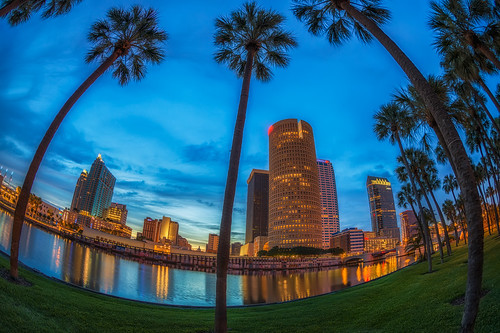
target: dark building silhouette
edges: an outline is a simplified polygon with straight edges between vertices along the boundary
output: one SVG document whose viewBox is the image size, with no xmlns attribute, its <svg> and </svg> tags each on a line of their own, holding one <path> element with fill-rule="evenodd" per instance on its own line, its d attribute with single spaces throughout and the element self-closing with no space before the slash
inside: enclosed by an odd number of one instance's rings
<svg viewBox="0 0 500 333">
<path fill-rule="evenodd" d="M 400 239 L 400 231 L 397 225 L 396 213 L 393 194 L 390 182 L 385 178 L 368 176 L 367 181 L 367 188 L 369 200 L 372 229 L 378 236 L 383 236 Z"/>
<path fill-rule="evenodd" d="M 245 243 L 253 242 L 254 239 L 259 236 L 268 236 L 269 212 L 269 171 L 253 169 L 247 181 L 248 186 L 247 199 L 246 228 Z"/>
</svg>

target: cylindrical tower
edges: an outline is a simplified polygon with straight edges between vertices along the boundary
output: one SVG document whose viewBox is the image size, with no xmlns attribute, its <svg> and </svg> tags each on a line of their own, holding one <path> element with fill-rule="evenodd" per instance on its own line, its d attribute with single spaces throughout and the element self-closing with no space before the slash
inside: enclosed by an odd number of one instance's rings
<svg viewBox="0 0 500 333">
<path fill-rule="evenodd" d="M 277 246 L 281 248 L 291 248 L 299 246 L 321 247 L 322 228 L 321 219 L 321 204 L 317 163 L 312 127 L 305 121 L 294 119 L 286 119 L 276 123 L 269 128 L 269 228 L 268 232 L 270 248 Z"/>
</svg>

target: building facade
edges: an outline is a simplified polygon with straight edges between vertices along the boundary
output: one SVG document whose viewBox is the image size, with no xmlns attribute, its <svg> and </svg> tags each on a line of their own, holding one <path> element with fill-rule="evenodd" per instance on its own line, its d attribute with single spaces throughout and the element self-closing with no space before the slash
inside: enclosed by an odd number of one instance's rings
<svg viewBox="0 0 500 333">
<path fill-rule="evenodd" d="M 71 205 L 71 210 L 79 210 L 81 206 L 81 202 L 83 201 L 83 197 L 86 192 L 85 184 L 86 184 L 88 173 L 86 170 L 83 170 L 80 176 L 77 181 Z"/>
<path fill-rule="evenodd" d="M 84 188 L 84 192 L 81 196 L 81 199 L 77 199 L 78 203 L 77 210 L 85 212 L 92 216 L 103 217 L 104 210 L 110 206 L 113 194 L 114 187 L 116 179 L 111 173 L 105 165 L 100 154 L 93 163 L 86 179 L 83 184 Z M 82 185 L 77 182 L 77 186 Z M 79 188 L 78 192 L 82 192 Z M 77 191 L 75 187 L 75 194 Z"/>
<path fill-rule="evenodd" d="M 361 229 L 353 228 L 349 228 L 342 231 L 343 232 L 339 232 L 332 236 L 330 240 L 330 248 L 339 248 L 343 249 L 345 253 L 362 253 L 364 250 L 364 234 Z"/>
<path fill-rule="evenodd" d="M 247 181 L 248 186 L 247 199 L 246 226 L 245 243 L 253 242 L 254 238 L 261 236 L 268 236 L 269 214 L 269 171 L 253 169 Z"/>
<path fill-rule="evenodd" d="M 217 253 L 219 240 L 219 236 L 216 234 L 209 234 L 208 242 L 206 246 L 206 252 L 209 253 Z"/>
<path fill-rule="evenodd" d="M 173 245 L 177 245 L 178 239 L 179 233 L 178 235 L 179 225 L 177 222 L 172 221 L 170 217 L 163 216 L 161 220 L 148 217 L 144 219 L 143 230 L 142 235 L 145 239 L 150 240 L 157 243 L 163 242 L 167 242 Z"/>
<path fill-rule="evenodd" d="M 321 209 L 321 203 L 318 172 L 312 127 L 305 121 L 294 119 L 286 119 L 276 123 L 269 128 L 269 228 L 268 233 L 269 247 L 291 248 L 301 246 L 321 248 L 322 240 Z"/>
<path fill-rule="evenodd" d="M 376 233 L 379 236 L 383 236 L 400 239 L 400 231 L 397 225 L 396 213 L 393 194 L 390 182 L 385 178 L 368 176 L 366 185 L 368 194 L 370 209 L 370 214 L 372 227 L 372 231 Z"/>
<path fill-rule="evenodd" d="M 396 248 L 399 242 L 398 238 L 394 238 L 382 236 L 377 236 L 375 232 L 364 232 L 364 252 L 375 252 L 383 250 L 390 250 Z"/>
<path fill-rule="evenodd" d="M 104 218 L 116 222 L 120 223 L 124 225 L 126 224 L 128 211 L 126 207 L 126 205 L 112 202 L 109 207 L 104 210 Z"/>
<path fill-rule="evenodd" d="M 322 239 L 322 249 L 328 249 L 330 245 L 330 238 L 336 233 L 340 231 L 338 203 L 335 178 L 333 167 L 331 161 L 318 159 L 317 162 L 319 178 L 319 183 L 321 198 Z"/>
<path fill-rule="evenodd" d="M 402 245 L 407 246 L 410 240 L 418 236 L 419 234 L 419 229 L 418 222 L 414 213 L 412 210 L 407 210 L 400 213 L 400 217 L 402 233 Z"/>
</svg>

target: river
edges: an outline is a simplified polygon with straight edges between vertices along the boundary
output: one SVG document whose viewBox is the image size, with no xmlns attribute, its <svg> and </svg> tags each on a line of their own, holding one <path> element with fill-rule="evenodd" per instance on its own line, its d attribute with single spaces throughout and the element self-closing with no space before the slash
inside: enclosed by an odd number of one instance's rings
<svg viewBox="0 0 500 333">
<path fill-rule="evenodd" d="M 22 263 L 51 277 L 88 289 L 107 294 L 135 300 L 183 306 L 214 306 L 216 275 L 211 273 L 174 269 L 165 266 L 142 263 L 107 253 L 101 250 L 88 247 L 43 230 L 33 225 L 25 224 L 22 232 L 19 258 Z M 369 281 L 392 272 L 413 262 L 413 258 L 394 256 L 374 263 L 316 271 L 299 271 L 244 275 L 228 275 L 227 302 L 229 306 L 235 306 L 282 302 L 328 293 Z M 10 236 L 12 225 L 12 216 L 0 208 L 0 250 L 10 253 Z"/>
</svg>

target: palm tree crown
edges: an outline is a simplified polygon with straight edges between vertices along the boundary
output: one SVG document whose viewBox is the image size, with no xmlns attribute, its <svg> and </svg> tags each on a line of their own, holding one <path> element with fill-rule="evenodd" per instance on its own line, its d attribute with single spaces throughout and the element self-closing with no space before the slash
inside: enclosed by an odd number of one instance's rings
<svg viewBox="0 0 500 333">
<path fill-rule="evenodd" d="M 402 106 L 397 105 L 397 104 L 393 102 L 382 106 L 378 112 L 374 116 L 375 122 L 374 131 L 377 136 L 378 140 L 382 140 L 388 137 L 391 144 L 397 141 L 398 137 L 401 139 L 408 136 L 410 129 L 415 126 L 414 121 L 407 110 Z"/>
<path fill-rule="evenodd" d="M 431 28 L 437 32 L 437 36 L 435 45 L 440 53 L 446 53 L 450 47 L 455 47 L 470 48 L 482 52 L 487 52 L 486 56 L 493 62 L 498 61 L 497 55 L 493 54 L 498 48 L 498 35 L 500 32 L 500 26 L 491 2 L 487 0 L 443 0 L 438 3 L 435 1 L 431 2 L 432 15 L 429 24 Z"/>
<path fill-rule="evenodd" d="M 242 9 L 232 12 L 229 16 L 217 18 L 216 22 L 215 45 L 220 48 L 215 55 L 215 60 L 219 63 L 226 63 L 230 69 L 235 71 L 238 77 L 243 77 L 249 51 L 254 52 L 254 57 L 252 69 L 255 72 L 256 78 L 262 81 L 268 81 L 272 78 L 272 73 L 269 66 L 287 67 L 289 59 L 285 52 L 292 47 L 297 45 L 295 38 L 288 32 L 282 30 L 282 24 L 285 18 L 277 12 L 266 10 L 259 8 L 255 2 L 248 2 L 244 4 Z"/>
<path fill-rule="evenodd" d="M 3 16 L 7 16 L 9 24 L 16 25 L 25 22 L 30 18 L 32 14 L 41 11 L 41 16 L 44 18 L 48 18 L 68 13 L 74 6 L 83 0 L 28 0 L 20 1 L 8 0 L 4 0 L 0 6 Z M 9 10 L 8 8 L 14 6 Z"/>
<path fill-rule="evenodd" d="M 305 23 L 311 33 L 318 36 L 326 33 L 329 42 L 334 45 L 339 45 L 349 40 L 353 34 L 358 38 L 364 42 L 370 42 L 373 38 L 370 32 L 358 22 L 348 13 L 342 9 L 341 5 L 345 2 L 349 3 L 350 0 L 294 0 L 294 4 L 292 10 L 298 20 Z M 382 25 L 390 19 L 390 12 L 386 9 L 380 6 L 381 0 L 361 0 L 359 4 L 351 3 L 355 7 L 368 18 L 377 24 Z"/>
<path fill-rule="evenodd" d="M 125 85 L 132 79 L 137 81 L 143 78 L 146 73 L 146 63 L 158 64 L 164 57 L 164 50 L 158 45 L 167 40 L 167 34 L 162 30 L 158 28 L 157 13 L 153 8 L 145 9 L 139 6 L 133 6 L 130 10 L 126 10 L 119 8 L 113 8 L 108 11 L 107 15 L 107 19 L 100 20 L 94 23 L 88 36 L 89 41 L 94 44 L 86 56 L 86 62 L 98 61 L 102 62 L 114 54 L 119 57 L 113 64 L 113 77 L 118 78 L 120 85 Z"/>
</svg>

